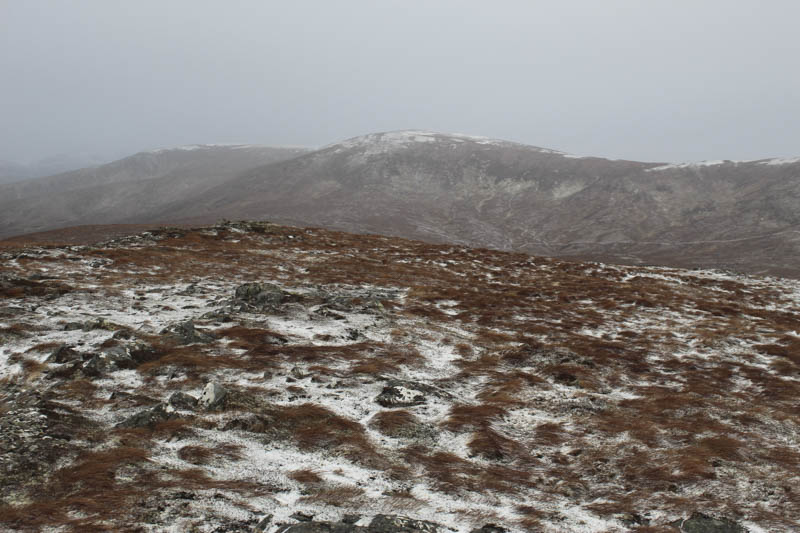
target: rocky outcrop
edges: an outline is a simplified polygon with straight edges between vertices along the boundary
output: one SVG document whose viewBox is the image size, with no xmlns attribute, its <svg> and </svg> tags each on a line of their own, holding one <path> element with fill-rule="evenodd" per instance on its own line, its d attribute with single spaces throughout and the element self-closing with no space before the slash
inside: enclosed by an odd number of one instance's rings
<svg viewBox="0 0 800 533">
<path fill-rule="evenodd" d="M 437 533 L 444 530 L 441 526 L 432 522 L 393 515 L 376 515 L 368 526 L 359 526 L 345 522 L 322 522 L 306 521 L 296 524 L 280 526 L 275 533 Z"/>
<path fill-rule="evenodd" d="M 739 524 L 726 518 L 715 518 L 700 512 L 694 512 L 689 519 L 675 521 L 671 525 L 682 533 L 748 533 L 748 530 Z"/>
<path fill-rule="evenodd" d="M 167 404 L 159 403 L 156 406 L 139 412 L 119 423 L 114 427 L 119 428 L 147 428 L 151 429 L 158 424 L 178 417 L 178 415 L 173 407 Z"/>
<path fill-rule="evenodd" d="M 241 285 L 235 289 L 233 304 L 236 309 L 243 311 L 255 311 L 262 312 L 275 311 L 288 299 L 290 295 L 275 285 L 267 283 L 258 283 L 254 282 Z"/>
</svg>

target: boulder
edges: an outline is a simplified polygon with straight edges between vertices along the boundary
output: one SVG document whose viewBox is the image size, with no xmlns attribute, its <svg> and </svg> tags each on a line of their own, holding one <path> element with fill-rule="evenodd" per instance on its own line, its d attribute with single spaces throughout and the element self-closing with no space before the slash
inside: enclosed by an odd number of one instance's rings
<svg viewBox="0 0 800 533">
<path fill-rule="evenodd" d="M 694 512 L 689 519 L 675 521 L 671 525 L 675 527 L 682 533 L 748 533 L 747 529 L 737 523 L 725 518 L 715 518 L 699 512 Z"/>
<path fill-rule="evenodd" d="M 257 310 L 261 311 L 274 310 L 280 307 L 281 304 L 287 300 L 289 294 L 275 285 L 267 283 L 246 283 L 236 288 L 234 295 L 234 304 L 238 304 L 244 310 Z"/>
<path fill-rule="evenodd" d="M 169 398 L 167 403 L 175 409 L 184 410 L 193 410 L 197 408 L 198 404 L 198 399 L 193 396 L 183 392 L 174 392 Z"/>
<path fill-rule="evenodd" d="M 363 527 L 345 523 L 319 522 L 300 522 L 302 523 L 280 526 L 274 533 L 368 533 L 372 530 Z"/>
<path fill-rule="evenodd" d="M 153 407 L 139 412 L 119 423 L 114 427 L 119 428 L 152 428 L 158 423 L 177 418 L 177 414 L 172 406 L 162 403 Z"/>
<path fill-rule="evenodd" d="M 176 340 L 180 344 L 185 345 L 199 343 L 206 343 L 212 341 L 215 337 L 208 333 L 203 332 L 195 328 L 193 320 L 189 320 L 164 329 L 161 333 L 167 335 Z"/>
<path fill-rule="evenodd" d="M 198 400 L 198 406 L 207 410 L 213 410 L 222 407 L 223 402 L 227 394 L 227 390 L 220 384 L 215 382 L 209 382 Z"/>
<path fill-rule="evenodd" d="M 46 363 L 54 363 L 61 364 L 82 359 L 81 358 L 81 354 L 73 350 L 71 346 L 64 344 L 62 344 L 55 349 L 45 360 Z"/>
<path fill-rule="evenodd" d="M 99 354 L 94 355 L 84 366 L 83 370 L 88 375 L 96 376 L 105 372 L 112 372 L 124 369 L 131 369 L 135 368 L 140 364 L 153 358 L 155 354 L 154 349 L 148 344 L 141 341 L 135 340 L 113 346 L 106 349 Z"/>
<path fill-rule="evenodd" d="M 471 533 L 508 533 L 508 529 L 498 526 L 494 524 L 487 524 L 482 527 L 472 530 Z"/>
<path fill-rule="evenodd" d="M 376 515 L 371 522 L 367 529 L 369 533 L 438 533 L 440 526 L 432 522 L 420 520 L 394 515 Z"/>
<path fill-rule="evenodd" d="M 389 380 L 383 390 L 375 399 L 377 403 L 384 407 L 409 407 L 426 403 L 426 395 L 431 392 L 429 387 L 422 384 L 404 381 L 394 380 Z"/>
</svg>

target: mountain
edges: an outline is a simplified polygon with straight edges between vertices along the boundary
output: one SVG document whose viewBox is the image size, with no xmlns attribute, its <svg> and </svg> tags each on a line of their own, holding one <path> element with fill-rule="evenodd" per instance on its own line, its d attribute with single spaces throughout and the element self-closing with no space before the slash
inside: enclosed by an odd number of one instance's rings
<svg viewBox="0 0 800 533">
<path fill-rule="evenodd" d="M 570 262 L 513 253 L 243 221 L 196 228 L 164 228 L 85 245 L 20 245 L 0 253 L 0 531 L 193 531 L 287 533 L 554 533 L 635 532 L 794 533 L 800 520 L 800 427 L 797 410 L 800 393 L 800 281 L 708 271 Z"/>
<path fill-rule="evenodd" d="M 670 164 L 580 157 L 553 150 L 487 138 L 419 131 L 398 131 L 357 137 L 310 152 L 244 147 L 198 147 L 145 154 L 89 170 L 0 188 L 0 237 L 79 224 L 206 223 L 226 219 L 247 218 L 389 235 L 554 256 L 622 263 L 725 268 L 745 272 L 800 276 L 800 158 Z"/>
<path fill-rule="evenodd" d="M 131 217 L 149 222 L 149 213 L 166 203 L 175 201 L 187 195 L 201 193 L 209 188 L 223 183 L 247 169 L 293 157 L 306 151 L 300 148 L 281 148 L 253 145 L 192 145 L 144 152 L 107 164 L 52 176 L 4 185 L 0 185 L 0 237 L 83 224 L 113 223 Z"/>
<path fill-rule="evenodd" d="M 212 220 L 218 218 L 263 218 L 291 223 L 393 235 L 558 256 L 625 262 L 721 267 L 754 272 L 800 275 L 800 160 L 723 161 L 688 164 L 647 163 L 575 156 L 552 150 L 485 138 L 414 131 L 401 131 L 360 136 L 290 160 L 253 169 L 219 187 L 191 195 L 165 207 L 156 218 L 178 220 Z"/>
</svg>

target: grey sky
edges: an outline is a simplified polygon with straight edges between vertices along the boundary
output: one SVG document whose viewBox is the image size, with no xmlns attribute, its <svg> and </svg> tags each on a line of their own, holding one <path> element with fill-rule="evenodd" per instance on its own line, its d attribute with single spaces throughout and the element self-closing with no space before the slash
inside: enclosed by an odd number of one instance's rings
<svg viewBox="0 0 800 533">
<path fill-rule="evenodd" d="M 0 159 L 22 161 L 58 153 L 80 152 L 114 156 L 157 147 L 196 143 L 243 142 L 316 146 L 373 131 L 415 128 L 486 135 L 583 154 L 645 160 L 743 159 L 800 155 L 800 3 L 795 0 L 607 0 L 495 1 L 477 0 L 334 0 L 306 1 L 96 0 L 70 1 L 0 0 Z"/>
</svg>

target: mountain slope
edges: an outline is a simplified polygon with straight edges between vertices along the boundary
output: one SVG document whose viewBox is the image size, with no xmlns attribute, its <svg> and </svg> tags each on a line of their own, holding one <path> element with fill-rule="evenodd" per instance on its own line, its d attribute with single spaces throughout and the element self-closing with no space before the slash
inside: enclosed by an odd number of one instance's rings
<svg viewBox="0 0 800 533">
<path fill-rule="evenodd" d="M 291 160 L 254 169 L 225 184 L 171 204 L 158 215 L 163 219 L 263 218 L 363 232 L 370 232 L 552 255 L 593 257 L 619 261 L 732 267 L 744 270 L 796 274 L 800 254 L 795 231 L 800 225 L 800 162 L 773 160 L 672 165 L 580 157 L 515 143 L 466 136 L 406 131 L 367 135 L 336 144 Z"/>
<path fill-rule="evenodd" d="M 800 391 L 800 281 L 668 268 L 631 267 L 560 261 L 520 254 L 260 223 L 225 223 L 194 229 L 168 228 L 84 246 L 33 246 L 0 253 L 0 529 L 15 531 L 261 531 L 267 533 L 515 533 L 680 532 L 795 533 L 800 516 L 800 424 L 796 413 Z"/>
<path fill-rule="evenodd" d="M 131 217 L 149 222 L 149 213 L 165 203 L 177 200 L 188 194 L 197 194 L 222 183 L 247 169 L 302 154 L 306 150 L 298 148 L 279 148 L 251 145 L 193 145 L 183 147 L 144 152 L 104 165 L 37 179 L 0 186 L 0 237 L 82 224 L 112 223 Z"/>
<path fill-rule="evenodd" d="M 574 156 L 533 146 L 472 136 L 401 130 L 358 137 L 311 152 L 251 147 L 194 147 L 143 154 L 94 169 L 0 187 L 0 237 L 79 224 L 199 223 L 227 219 L 253 218 L 486 247 L 548 255 L 626 263 L 729 268 L 748 272 L 800 276 L 800 160 L 723 161 L 682 164 L 649 163 Z"/>
</svg>

